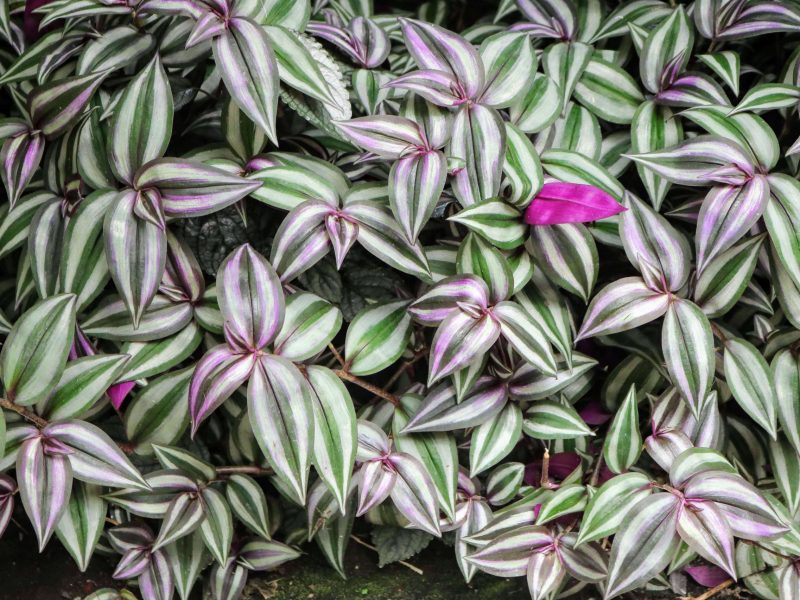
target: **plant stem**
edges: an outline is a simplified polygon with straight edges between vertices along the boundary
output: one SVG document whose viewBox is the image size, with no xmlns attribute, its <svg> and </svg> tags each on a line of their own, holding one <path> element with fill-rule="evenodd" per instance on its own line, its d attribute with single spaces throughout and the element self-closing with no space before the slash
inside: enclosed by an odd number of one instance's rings
<svg viewBox="0 0 800 600">
<path fill-rule="evenodd" d="M 0 407 L 7 409 L 16 413 L 33 424 L 40 429 L 45 427 L 48 425 L 48 421 L 26 408 L 16 404 L 13 402 L 4 398 L 0 398 Z"/>
<path fill-rule="evenodd" d="M 708 600 L 718 593 L 729 587 L 735 583 L 733 579 L 729 579 L 714 587 L 709 589 L 702 594 L 693 598 L 690 598 L 686 600 Z"/>
<path fill-rule="evenodd" d="M 379 397 L 391 403 L 396 406 L 399 405 L 399 399 L 394 395 L 389 392 L 362 379 L 350 373 L 344 369 L 337 369 L 332 372 L 341 379 L 353 383 Z"/>
<path fill-rule="evenodd" d="M 543 456 L 542 461 L 542 465 L 540 483 L 540 487 L 550 488 L 551 484 L 549 478 L 549 464 L 550 458 L 549 449 L 545 447 Z"/>
<path fill-rule="evenodd" d="M 218 475 L 224 475 L 243 474 L 255 476 L 261 476 L 272 475 L 273 473 L 272 469 L 262 467 L 255 465 L 234 465 L 230 466 L 224 466 L 216 467 L 216 471 Z"/>
<path fill-rule="evenodd" d="M 345 367 L 345 361 L 340 353 L 335 346 L 329 342 L 328 347 L 331 352 L 340 365 L 340 366 Z"/>
</svg>

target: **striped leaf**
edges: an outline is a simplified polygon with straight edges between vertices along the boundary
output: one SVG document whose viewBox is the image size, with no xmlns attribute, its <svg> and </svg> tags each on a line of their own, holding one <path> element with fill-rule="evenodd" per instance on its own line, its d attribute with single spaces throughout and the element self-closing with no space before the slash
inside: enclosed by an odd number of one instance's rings
<svg viewBox="0 0 800 600">
<path fill-rule="evenodd" d="M 16 465 L 16 478 L 22 505 L 32 525 L 38 541 L 39 551 L 43 549 L 54 532 L 59 521 L 68 507 L 68 503 L 72 488 L 73 476 L 70 462 L 63 452 L 63 446 L 49 442 L 43 437 L 32 437 L 21 444 Z"/>
<path fill-rule="evenodd" d="M 225 320 L 225 338 L 232 347 L 244 351 L 254 351 L 263 349 L 275 339 L 283 324 L 285 311 L 285 302 L 280 281 L 272 266 L 248 244 L 244 244 L 230 254 L 220 266 L 217 276 L 217 285 L 219 305 Z"/>
<path fill-rule="evenodd" d="M 540 190 L 543 184 L 543 173 L 538 154 L 528 136 L 518 127 L 506 121 L 505 125 L 506 135 L 506 146 L 503 164 L 503 171 L 510 193 L 505 188 L 506 183 L 503 184 L 507 202 L 513 206 L 521 209 L 527 206 L 531 200 Z"/>
<path fill-rule="evenodd" d="M 188 393 L 193 367 L 189 367 L 184 369 L 167 373 L 149 383 L 130 405 L 124 416 L 125 432 L 128 440 L 135 445 L 135 453 L 142 455 L 149 455 L 153 453 L 152 444 L 168 445 L 175 443 L 184 432 L 189 422 L 188 403 Z"/>
<path fill-rule="evenodd" d="M 697 268 L 702 272 L 709 260 L 728 249 L 751 229 L 759 219 L 770 201 L 769 184 L 765 176 L 754 176 L 742 187 L 726 186 L 715 187 L 708 193 L 701 206 L 697 227 Z"/>
<path fill-rule="evenodd" d="M 540 401 L 535 403 L 526 411 L 521 430 L 531 438 L 544 440 L 571 439 L 594 434 L 573 407 L 560 402 L 550 401 Z"/>
<path fill-rule="evenodd" d="M 558 118 L 562 111 L 562 96 L 558 84 L 552 79 L 546 75 L 537 72 L 534 77 L 526 92 L 515 101 L 509 109 L 510 120 L 518 129 L 527 134 L 536 133 L 548 127 Z"/>
<path fill-rule="evenodd" d="M 517 368 L 509 382 L 509 396 L 516 400 L 529 402 L 535 400 L 542 400 L 555 395 L 584 378 L 597 365 L 597 361 L 585 355 L 575 353 L 573 364 L 569 365 L 565 361 L 558 364 L 558 370 L 555 376 L 547 376 L 526 363 Z"/>
<path fill-rule="evenodd" d="M 28 95 L 28 110 L 34 127 L 46 137 L 50 139 L 58 137 L 70 129 L 80 117 L 106 76 L 108 72 L 98 72 L 61 79 L 57 79 L 34 88 Z"/>
<path fill-rule="evenodd" d="M 513 293 L 515 285 L 512 261 L 506 256 L 481 237 L 469 232 L 460 244 L 456 260 L 456 270 L 460 273 L 477 275 L 487 284 L 489 291 L 489 303 L 495 303 L 505 300 Z M 482 302 L 477 302 L 477 307 L 484 308 Z"/>
<path fill-rule="evenodd" d="M 387 207 L 376 201 L 355 199 L 346 202 L 343 212 L 358 223 L 358 242 L 369 252 L 393 268 L 415 276 L 425 281 L 430 280 L 430 270 L 426 256 L 419 242 L 411 244 Z"/>
<path fill-rule="evenodd" d="M 224 33 L 213 40 L 212 45 L 214 58 L 225 86 L 230 94 L 245 114 L 263 130 L 274 144 L 278 145 L 275 127 L 279 86 L 278 75 L 278 65 L 267 34 L 265 30 L 249 19 L 240 17 L 235 17 L 230 19 Z"/>
<path fill-rule="evenodd" d="M 140 200 L 139 194 L 131 189 L 119 193 L 111 210 L 106 214 L 104 224 L 105 253 L 109 266 L 111 277 L 132 319 L 134 329 L 138 328 L 143 314 L 155 296 L 166 264 L 166 236 L 163 230 L 151 222 L 141 219 L 136 213 L 136 207 Z"/>
<path fill-rule="evenodd" d="M 91 194 L 82 200 L 77 210 L 67 222 L 63 237 L 62 252 L 59 270 L 59 287 L 62 291 L 74 293 L 78 296 L 78 308 L 83 309 L 97 296 L 108 281 L 109 272 L 105 256 L 105 249 L 103 239 L 103 218 L 117 198 L 117 194 L 112 191 L 99 191 Z"/>
<path fill-rule="evenodd" d="M 568 485 L 563 485 L 542 503 L 539 514 L 536 521 L 536 525 L 542 525 L 565 515 L 580 512 L 585 508 L 587 502 L 586 487 L 579 484 L 570 484 Z"/>
<path fill-rule="evenodd" d="M 522 414 L 518 404 L 508 402 L 500 412 L 474 429 L 470 439 L 470 476 L 474 477 L 503 460 L 514 449 L 521 437 L 522 431 Z"/>
<path fill-rule="evenodd" d="M 15 135 L 7 137 L 0 148 L 0 157 L 3 167 L 0 171 L 0 177 L 6 190 L 11 208 L 16 205 L 38 168 L 44 153 L 45 142 L 44 135 L 38 132 L 30 132 L 25 125 Z M 16 122 L 9 124 L 17 129 Z M 8 128 L 9 120 L 4 120 Z"/>
<path fill-rule="evenodd" d="M 733 93 L 735 96 L 739 96 L 739 79 L 741 64 L 740 55 L 733 51 L 723 51 L 718 53 L 697 55 L 697 59 L 707 66 L 712 72 L 718 76 Z"/>
<path fill-rule="evenodd" d="M 800 458 L 790 443 L 782 436 L 769 442 L 769 461 L 773 471 L 775 482 L 788 509 L 794 514 L 800 507 L 800 469 Z"/>
<path fill-rule="evenodd" d="M 106 503 L 101 496 L 102 489 L 98 486 L 78 482 L 74 482 L 70 496 L 68 506 L 59 520 L 56 530 L 56 535 L 75 561 L 81 572 L 85 572 L 87 568 L 104 528 L 107 508 Z"/>
<path fill-rule="evenodd" d="M 169 158 L 160 158 L 148 163 L 135 174 L 134 183 L 137 189 L 156 188 L 159 192 L 165 215 L 177 217 L 197 217 L 213 213 L 233 204 L 262 186 L 260 181 L 246 179 L 223 170 L 194 160 Z"/>
<path fill-rule="evenodd" d="M 597 278 L 598 262 L 597 248 L 593 238 L 586 227 L 578 222 L 565 224 L 536 226 L 531 228 L 529 247 L 536 262 L 550 280 L 563 289 L 577 296 L 586 302 L 590 296 Z"/>
<path fill-rule="evenodd" d="M 785 436 L 796 450 L 800 449 L 800 407 L 794 400 L 798 395 L 800 388 L 800 363 L 794 352 L 789 349 L 783 349 L 774 356 L 771 365 L 771 372 L 774 385 L 777 414 Z"/>
<path fill-rule="evenodd" d="M 632 77 L 619 67 L 602 59 L 591 58 L 581 76 L 575 85 L 574 96 L 578 101 L 604 121 L 621 124 L 631 123 L 640 104 L 644 101 L 644 97 Z"/>
<path fill-rule="evenodd" d="M 227 479 L 226 490 L 226 497 L 233 513 L 246 527 L 264 539 L 271 539 L 267 502 L 262 488 L 256 481 L 247 475 L 239 474 L 234 474 Z"/>
<path fill-rule="evenodd" d="M 545 73 L 557 84 L 561 94 L 562 106 L 566 106 L 577 84 L 587 67 L 592 55 L 592 48 L 586 44 L 579 42 L 561 42 L 549 46 L 542 56 L 542 65 Z"/>
<path fill-rule="evenodd" d="M 716 256 L 709 261 L 696 281 L 694 295 L 694 301 L 710 319 L 719 317 L 727 313 L 742 296 L 751 280 L 756 264 L 759 252 L 767 235 L 763 234 L 744 239 Z"/>
<path fill-rule="evenodd" d="M 651 493 L 650 482 L 645 475 L 638 473 L 626 473 L 611 478 L 607 481 L 591 496 L 584 512 L 578 537 L 578 544 L 595 541 L 607 537 L 616 533 L 626 520 L 631 508 Z"/>
<path fill-rule="evenodd" d="M 460 310 L 451 314 L 441 323 L 432 341 L 429 363 L 428 386 L 437 381 L 465 367 L 491 348 L 501 334 L 501 325 L 491 314 L 475 315 Z"/>
<path fill-rule="evenodd" d="M 204 507 L 205 519 L 201 524 L 199 530 L 206 546 L 212 555 L 219 564 L 224 564 L 227 560 L 234 532 L 231 510 L 228 505 L 225 496 L 215 489 L 207 486 L 201 493 L 202 500 Z"/>
<path fill-rule="evenodd" d="M 638 154 L 643 154 L 664 149 L 679 143 L 683 135 L 683 129 L 680 121 L 668 107 L 660 106 L 653 101 L 648 101 L 641 104 L 632 118 L 631 125 L 631 152 Z M 655 209 L 659 210 L 670 185 L 669 181 L 656 174 L 652 169 L 642 164 L 637 164 L 637 169 L 641 180 Z"/>
<path fill-rule="evenodd" d="M 310 387 L 310 396 L 314 417 L 313 454 L 312 461 L 318 473 L 333 494 L 343 512 L 345 505 L 355 458 L 357 439 L 356 417 L 352 400 L 348 391 L 341 381 L 331 370 L 321 366 L 311 365 L 304 371 Z"/>
<path fill-rule="evenodd" d="M 423 69 L 433 69 L 450 73 L 462 84 L 467 98 L 474 98 L 484 85 L 484 66 L 477 52 L 471 44 L 459 36 L 434 24 L 406 18 L 399 20 L 407 49 L 419 67 Z"/>
<path fill-rule="evenodd" d="M 359 312 L 349 325 L 345 342 L 345 358 L 349 366 L 349 371 L 356 375 L 368 375 L 383 370 L 398 360 L 407 347 L 411 333 L 411 317 L 408 311 L 408 301 L 401 300 L 368 306 Z"/>
<path fill-rule="evenodd" d="M 197 456 L 188 450 L 175 446 L 165 446 L 154 444 L 153 447 L 155 457 L 164 469 L 174 469 L 180 471 L 189 476 L 194 480 L 201 483 L 211 481 L 216 478 L 216 469 L 208 462 Z"/>
<path fill-rule="evenodd" d="M 800 89 L 796 86 L 778 83 L 765 83 L 756 85 L 749 90 L 740 101 L 736 108 L 731 111 L 730 114 L 735 114 L 747 111 L 752 112 L 761 112 L 770 110 L 774 110 L 796 106 L 800 98 Z"/>
<path fill-rule="evenodd" d="M 749 342 L 740 338 L 724 340 L 724 371 L 727 384 L 736 400 L 745 412 L 774 439 L 777 435 L 776 392 L 769 366 L 760 352 Z"/>
<path fill-rule="evenodd" d="M 221 344 L 210 349 L 197 364 L 193 373 L 189 389 L 189 411 L 191 418 L 191 435 L 195 435 L 201 423 L 251 377 L 257 363 L 257 355 L 253 353 L 236 353 L 227 345 Z"/>
<path fill-rule="evenodd" d="M 170 503 L 165 513 L 157 536 L 151 550 L 157 550 L 177 540 L 190 534 L 199 527 L 206 517 L 206 507 L 198 492 L 191 491 L 178 494 Z"/>
<path fill-rule="evenodd" d="M 41 207 L 34 216 L 31 222 L 28 241 L 28 254 L 30 258 L 32 275 L 39 297 L 46 297 L 55 294 L 58 283 L 58 273 L 59 261 L 52 260 L 53 256 L 61 255 L 65 220 L 60 203 L 51 203 Z"/>
<path fill-rule="evenodd" d="M 40 414 L 49 420 L 73 418 L 79 418 L 87 413 L 103 395 L 110 386 L 117 381 L 130 357 L 123 354 L 99 354 L 92 356 L 85 356 L 69 362 L 59 380 L 46 400 L 40 402 L 37 408 Z"/>
<path fill-rule="evenodd" d="M 655 27 L 648 35 L 640 54 L 640 78 L 645 88 L 652 93 L 657 93 L 661 91 L 664 84 L 665 73 L 673 68 L 678 73 L 686 66 L 690 58 L 694 39 L 694 28 L 684 8 L 679 7 L 674 10 L 670 16 Z M 666 77 L 667 85 L 672 82 L 672 77 Z"/>
<path fill-rule="evenodd" d="M 507 504 L 515 498 L 523 482 L 525 467 L 522 463 L 510 462 L 502 465 L 493 470 L 487 477 L 486 488 L 487 498 L 492 505 L 502 505 Z"/>
<path fill-rule="evenodd" d="M 518 303 L 511 301 L 505 301 L 495 305 L 492 313 L 499 324 L 502 337 L 508 341 L 522 358 L 546 375 L 555 375 L 557 370 L 556 359 L 544 332 L 539 326 L 536 320 L 529 315 Z"/>
<path fill-rule="evenodd" d="M 466 557 L 467 561 L 475 565 L 484 572 L 501 577 L 517 577 L 525 574 L 532 553 L 553 543 L 553 538 L 548 528 L 531 525 L 522 526 L 501 534 L 472 554 Z"/>
<path fill-rule="evenodd" d="M 48 191 L 42 191 L 26 195 L 21 202 L 17 203 L 4 214 L 0 223 L 0 257 L 6 256 L 27 241 L 31 221 L 41 206 L 58 201 L 57 197 Z M 11 192 L 8 192 L 9 198 L 13 197 Z"/>
<path fill-rule="evenodd" d="M 335 206 L 338 200 L 337 191 L 322 173 L 312 171 L 301 165 L 280 165 L 265 168 L 251 173 L 247 178 L 261 183 L 261 187 L 251 191 L 251 197 L 276 208 L 289 211 L 295 208 L 307 200 L 321 199 L 330 205 Z"/>
<path fill-rule="evenodd" d="M 523 244 L 528 232 L 527 228 L 522 221 L 522 215 L 514 206 L 499 200 L 491 199 L 468 206 L 449 219 L 458 223 L 473 231 L 495 246 L 502 249 L 513 249 Z"/>
<path fill-rule="evenodd" d="M 5 397 L 20 405 L 32 405 L 44 399 L 61 378 L 75 330 L 75 319 L 76 299 L 74 295 L 59 295 L 40 301 L 16 321 L 0 352 L 0 370 L 5 391 Z"/>
<path fill-rule="evenodd" d="M 571 318 L 566 303 L 540 269 L 535 268 L 530 282 L 519 292 L 515 294 L 514 299 L 537 323 L 549 340 L 567 362 L 572 363 L 572 331 Z"/>
<path fill-rule="evenodd" d="M 441 535 L 438 505 L 435 488 L 432 478 L 420 461 L 410 455 L 402 453 L 393 453 L 389 459 L 392 468 L 396 474 L 391 492 L 391 499 L 398 511 L 415 527 L 438 537 Z"/>
<path fill-rule="evenodd" d="M 117 341 L 150 342 L 163 339 L 180 331 L 190 323 L 192 318 L 192 306 L 186 302 L 175 303 L 162 295 L 156 295 L 147 309 L 143 314 L 137 328 L 135 328 L 125 303 L 122 299 L 112 299 L 106 304 L 101 306 L 83 321 L 82 329 L 85 334 L 95 337 Z"/>
<path fill-rule="evenodd" d="M 607 467 L 613 472 L 617 474 L 627 471 L 638 459 L 642 449 L 642 438 L 639 428 L 639 419 L 636 390 L 633 385 L 615 414 L 603 444 L 603 455 Z"/>
<path fill-rule="evenodd" d="M 800 192 L 800 182 L 784 174 L 772 174 L 768 178 L 771 195 L 763 215 L 772 247 L 776 256 L 794 285 L 800 287 L 800 218 L 800 205 L 794 200 Z"/>
<path fill-rule="evenodd" d="M 248 414 L 252 430 L 263 453 L 277 475 L 301 502 L 305 499 L 309 467 L 313 450 L 314 416 L 306 381 L 296 367 L 286 359 L 265 354 L 256 364 L 248 385 Z"/>
<path fill-rule="evenodd" d="M 340 330 L 342 323 L 342 315 L 340 310 L 318 296 L 304 292 L 298 292 L 287 297 L 284 322 L 274 341 L 275 354 L 282 356 L 295 362 L 308 360 L 321 352 Z"/>
<path fill-rule="evenodd" d="M 648 269 L 643 263 L 655 266 L 661 277 L 659 284 L 666 283 L 665 291 L 675 291 L 681 289 L 688 280 L 691 261 L 691 252 L 687 239 L 662 216 L 627 191 L 622 202 L 628 210 L 622 213 L 620 220 L 620 235 L 628 260 L 645 275 Z"/>
<path fill-rule="evenodd" d="M 465 105 L 458 110 L 454 119 L 452 136 L 447 151 L 450 156 L 457 157 L 465 161 L 465 166 L 455 176 L 452 181 L 452 189 L 462 206 L 468 206 L 496 196 L 500 188 L 503 162 L 496 158 L 503 156 L 505 148 L 505 128 L 496 110 L 477 104 L 471 106 Z"/>
<path fill-rule="evenodd" d="M 666 313 L 670 304 L 670 298 L 667 294 L 655 292 L 649 288 L 640 277 L 626 277 L 606 286 L 598 293 L 589 305 L 582 325 L 576 337 L 576 341 L 586 338 L 602 335 L 608 335 L 636 328 L 660 317 Z"/>
<path fill-rule="evenodd" d="M 370 117 L 362 117 L 336 123 L 337 127 L 346 135 L 348 139 L 370 152 L 387 159 L 397 159 L 428 147 L 426 140 L 418 125 L 413 121 L 404 117 L 389 115 L 377 115 Z"/>
<path fill-rule="evenodd" d="M 713 384 L 714 372 L 714 346 L 712 330 L 708 319 L 696 305 L 686 300 L 676 299 L 669 303 L 662 331 L 662 350 L 671 380 L 689 406 L 695 416 L 699 415 Z"/>
<path fill-rule="evenodd" d="M 203 540 L 198 531 L 177 540 L 165 548 L 166 553 L 173 572 L 175 588 L 181 600 L 188 600 L 192 590 L 203 568 L 207 565 L 208 557 Z"/>
<path fill-rule="evenodd" d="M 442 151 L 430 150 L 402 157 L 393 164 L 389 179 L 389 198 L 391 209 L 409 241 L 414 243 L 435 209 L 444 188 L 447 173 L 446 160 Z"/>
<path fill-rule="evenodd" d="M 520 32 L 502 32 L 489 37 L 482 42 L 479 52 L 486 71 L 486 84 L 480 95 L 480 103 L 495 108 L 508 107 L 526 90 L 528 83 L 536 71 L 537 61 L 528 36 Z"/>
<path fill-rule="evenodd" d="M 43 435 L 54 438 L 72 450 L 67 456 L 75 478 L 88 483 L 112 487 L 127 487 L 146 490 L 147 484 L 138 470 L 106 433 L 96 426 L 84 421 L 72 420 L 53 421 L 42 430 Z"/>
<path fill-rule="evenodd" d="M 284 219 L 277 231 L 271 251 L 270 259 L 283 281 L 290 281 L 315 264 L 328 253 L 331 245 L 331 237 L 325 225 L 331 221 L 338 222 L 335 216 L 335 208 L 323 201 L 309 200 L 294 208 Z M 349 237 L 348 242 L 353 243 L 353 239 Z M 346 252 L 350 247 L 342 249 Z"/>
<path fill-rule="evenodd" d="M 740 145 L 730 140 L 717 136 L 699 135 L 695 137 L 664 149 L 658 149 L 641 154 L 634 154 L 629 157 L 640 165 L 646 167 L 656 174 L 674 183 L 689 186 L 705 186 L 716 180 L 716 172 L 722 169 L 730 169 L 731 173 L 741 181 L 753 175 L 753 160 Z"/>
<path fill-rule="evenodd" d="M 643 585 L 654 577 L 669 564 L 672 555 L 678 547 L 680 539 L 676 530 L 680 508 L 680 501 L 676 496 L 666 493 L 658 493 L 644 498 L 631 507 L 628 518 L 616 535 L 612 545 L 609 564 L 606 598 L 612 598 Z"/>
<path fill-rule="evenodd" d="M 493 378 L 486 376 L 479 379 L 466 397 L 458 403 L 453 386 L 446 385 L 438 385 L 430 391 L 401 433 L 405 434 L 450 431 L 477 426 L 488 421 L 501 411 L 506 404 L 507 393 L 502 384 Z"/>
<path fill-rule="evenodd" d="M 350 117 L 350 106 L 346 98 L 342 102 L 337 96 L 337 92 L 333 83 L 328 81 L 325 74 L 313 54 L 303 42 L 300 35 L 285 27 L 277 26 L 267 26 L 265 30 L 277 62 L 278 72 L 281 81 L 301 92 L 327 105 L 332 112 L 338 115 Z"/>
<path fill-rule="evenodd" d="M 131 185 L 138 169 L 150 161 L 164 155 L 171 136 L 174 110 L 172 93 L 167 75 L 157 54 L 144 69 L 128 84 L 115 108 L 111 123 L 109 153 L 109 163 L 118 180 Z"/>
<path fill-rule="evenodd" d="M 614 176 L 596 160 L 575 151 L 551 149 L 541 153 L 542 165 L 546 173 L 557 180 L 569 183 L 586 185 L 596 188 L 608 195 L 617 202 L 622 198 L 624 188 Z M 621 211 L 620 207 L 601 195 L 597 200 L 603 199 L 605 208 L 610 209 L 602 215 L 595 213 L 593 218 L 597 219 L 614 214 Z"/>
<path fill-rule="evenodd" d="M 395 446 L 398 451 L 410 455 L 421 463 L 431 478 L 439 506 L 450 519 L 454 519 L 456 512 L 456 494 L 458 470 L 459 466 L 455 438 L 450 434 L 441 432 L 437 433 L 402 433 L 409 421 L 409 415 L 416 412 L 420 404 L 420 397 L 406 393 L 401 399 L 401 404 L 394 411 L 392 430 Z"/>
</svg>

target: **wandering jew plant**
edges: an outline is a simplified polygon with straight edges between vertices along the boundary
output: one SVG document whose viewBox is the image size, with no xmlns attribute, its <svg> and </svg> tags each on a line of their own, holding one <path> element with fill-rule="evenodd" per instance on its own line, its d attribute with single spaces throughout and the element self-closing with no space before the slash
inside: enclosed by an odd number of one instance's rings
<svg viewBox="0 0 800 600">
<path fill-rule="evenodd" d="M 313 541 L 336 574 L 347 576 L 350 534 L 371 535 L 382 563 L 405 559 L 437 537 L 449 544 L 466 582 L 479 574 L 526 578 L 533 600 L 572 596 L 585 587 L 596 598 L 691 595 L 698 587 L 744 589 L 765 600 L 800 599 L 800 6 L 793 0 L 500 0 L 489 15 L 477 3 L 341 0 L 13 0 L 0 3 L 0 175 L 5 196 L 0 209 L 0 533 L 15 513 L 27 516 L 40 549 L 60 542 L 83 571 L 95 553 L 114 557 L 119 588 L 93 591 L 93 600 L 140 597 L 146 600 L 240 597 L 251 574 L 293 561 Z"/>
</svg>

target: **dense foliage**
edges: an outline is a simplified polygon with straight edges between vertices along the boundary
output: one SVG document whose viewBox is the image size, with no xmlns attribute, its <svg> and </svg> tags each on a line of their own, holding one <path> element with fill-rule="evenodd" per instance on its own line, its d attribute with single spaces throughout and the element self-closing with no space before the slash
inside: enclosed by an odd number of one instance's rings
<svg viewBox="0 0 800 600">
<path fill-rule="evenodd" d="M 345 576 L 351 530 L 371 531 L 382 563 L 406 558 L 437 537 L 448 543 L 467 582 L 479 571 L 499 576 L 526 576 L 533 600 L 570 595 L 589 585 L 609 599 L 638 588 L 686 593 L 688 576 L 703 586 L 742 584 L 764 600 L 800 599 L 800 127 L 800 4 L 792 0 L 699 0 L 685 4 L 655 0 L 505 0 L 491 7 L 436 0 L 406 10 L 354 0 L 5 0 L 0 5 L 0 156 L 6 200 L 0 210 L 0 379 L 0 532 L 17 509 L 27 515 L 42 549 L 55 535 L 83 571 L 95 552 L 117 556 L 116 578 L 146 600 L 240 597 L 250 572 L 268 570 L 300 556 L 300 545 L 313 540 L 336 573 Z M 129 598 L 132 592 L 105 589 L 94 599 Z"/>
</svg>

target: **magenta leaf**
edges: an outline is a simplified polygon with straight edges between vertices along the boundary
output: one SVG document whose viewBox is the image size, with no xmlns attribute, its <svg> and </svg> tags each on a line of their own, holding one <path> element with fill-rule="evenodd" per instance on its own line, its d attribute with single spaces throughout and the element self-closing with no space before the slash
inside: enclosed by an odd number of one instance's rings
<svg viewBox="0 0 800 600">
<path fill-rule="evenodd" d="M 604 219 L 627 210 L 609 194 L 591 185 L 557 182 L 551 182 L 544 184 L 525 211 L 524 218 L 525 222 L 532 225 L 546 225 L 570 223 L 583 223 Z"/>
</svg>

